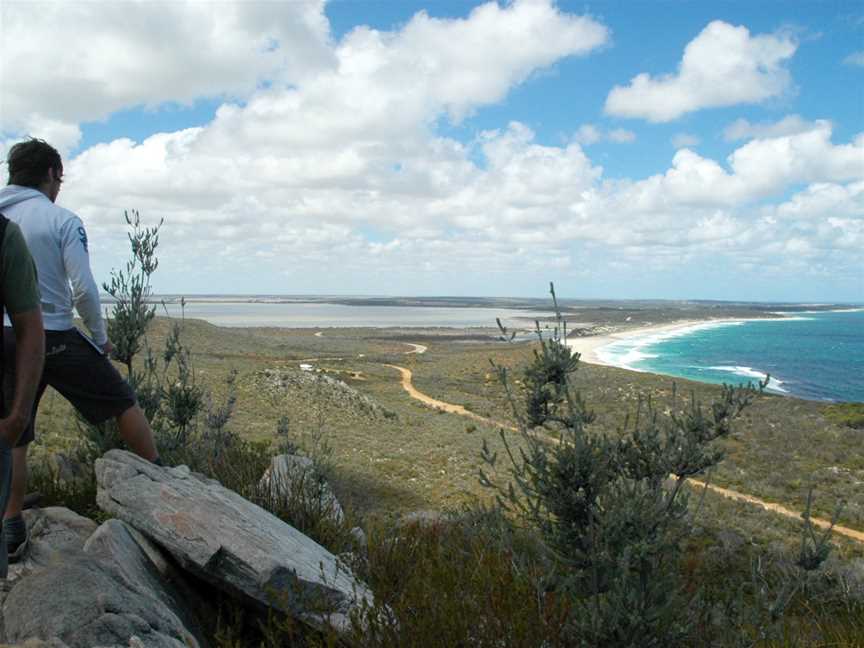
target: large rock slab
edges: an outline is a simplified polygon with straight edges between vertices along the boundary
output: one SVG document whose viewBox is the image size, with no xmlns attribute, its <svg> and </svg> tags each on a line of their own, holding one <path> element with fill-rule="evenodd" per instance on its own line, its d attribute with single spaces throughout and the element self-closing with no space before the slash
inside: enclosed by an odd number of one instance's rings
<svg viewBox="0 0 864 648">
<path fill-rule="evenodd" d="M 57 638 L 70 648 L 90 648 L 94 646 L 127 646 L 136 644 L 156 648 L 200 647 L 203 634 L 198 623 L 178 594 L 177 587 L 162 576 L 171 569 L 157 548 L 123 522 L 110 519 L 92 534 L 82 549 L 72 547 L 62 562 L 35 571 L 18 580 L 5 600 L 2 608 L 6 641 Z M 192 626 L 197 632 L 190 631 L 186 625 Z"/>
<path fill-rule="evenodd" d="M 181 648 L 187 644 L 157 632 L 148 624 L 149 609 L 125 585 L 115 572 L 106 569 L 96 560 L 80 554 L 78 561 L 65 563 L 57 568 L 36 573 L 20 581 L 9 594 L 4 604 L 7 640 L 20 641 L 33 637 L 60 637 L 70 648 L 123 645 L 134 635 L 148 637 L 147 646 Z"/>
<path fill-rule="evenodd" d="M 103 510 L 126 521 L 172 555 L 180 565 L 205 581 L 258 604 L 286 611 L 303 620 L 318 625 L 326 621 L 339 628 L 347 624 L 347 614 L 360 598 L 371 602 L 371 592 L 339 563 L 333 554 L 289 525 L 216 482 L 191 473 L 187 467 L 165 468 L 153 465 L 126 451 L 111 450 L 96 462 L 98 491 L 97 502 Z"/>
<path fill-rule="evenodd" d="M 100 526 L 88 539 L 83 548 L 85 554 L 113 565 L 114 570 L 128 588 L 138 593 L 148 604 L 151 616 L 147 617 L 149 625 L 157 631 L 179 639 L 189 646 L 208 646 L 204 629 L 199 619 L 203 616 L 215 616 L 215 611 L 208 606 L 207 602 L 198 600 L 200 594 L 184 573 L 168 560 L 163 552 L 142 534 L 123 521 L 112 519 Z"/>
</svg>

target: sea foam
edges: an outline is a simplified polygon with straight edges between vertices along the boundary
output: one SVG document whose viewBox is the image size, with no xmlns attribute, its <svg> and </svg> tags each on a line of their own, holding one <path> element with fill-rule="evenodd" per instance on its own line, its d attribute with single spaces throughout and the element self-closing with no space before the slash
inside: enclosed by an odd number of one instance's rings
<svg viewBox="0 0 864 648">
<path fill-rule="evenodd" d="M 719 322 L 703 322 L 668 330 L 649 332 L 639 334 L 617 341 L 596 349 L 595 354 L 604 363 L 626 369 L 643 372 L 647 370 L 634 365 L 642 361 L 659 357 L 658 354 L 646 352 L 646 347 L 671 339 L 691 334 L 698 331 L 726 326 L 732 326 L 744 324 L 744 320 L 731 320 Z"/>
<path fill-rule="evenodd" d="M 744 377 L 757 379 L 761 382 L 767 378 L 768 374 L 746 366 L 728 366 L 723 365 L 719 366 L 711 366 L 706 368 L 710 370 L 727 372 Z M 770 376 L 768 384 L 766 388 L 772 391 L 783 393 L 788 393 L 787 389 L 780 386 L 785 382 Z"/>
</svg>

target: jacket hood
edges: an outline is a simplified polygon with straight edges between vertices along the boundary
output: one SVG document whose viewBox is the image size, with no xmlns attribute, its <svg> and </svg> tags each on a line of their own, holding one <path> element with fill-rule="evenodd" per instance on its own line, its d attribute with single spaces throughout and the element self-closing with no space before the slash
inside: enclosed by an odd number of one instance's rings
<svg viewBox="0 0 864 648">
<path fill-rule="evenodd" d="M 24 201 L 36 198 L 48 199 L 44 194 L 35 189 L 16 185 L 9 185 L 0 190 L 0 213 L 4 209 L 8 207 Z"/>
</svg>

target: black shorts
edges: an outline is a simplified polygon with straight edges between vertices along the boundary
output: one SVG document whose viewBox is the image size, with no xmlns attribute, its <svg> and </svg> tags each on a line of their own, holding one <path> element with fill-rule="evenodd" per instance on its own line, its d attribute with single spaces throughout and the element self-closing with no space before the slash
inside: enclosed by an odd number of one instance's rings
<svg viewBox="0 0 864 648">
<path fill-rule="evenodd" d="M 76 328 L 63 331 L 46 331 L 45 365 L 34 404 L 31 421 L 19 440 L 17 447 L 25 446 L 34 440 L 34 428 L 37 407 L 47 385 L 51 386 L 72 404 L 86 420 L 93 424 L 98 424 L 120 415 L 136 403 L 134 392 L 128 383 L 106 357 L 98 352 Z M 3 388 L 7 408 L 11 406 L 14 390 L 15 360 L 15 340 L 13 328 L 5 327 L 4 332 L 4 366 Z"/>
</svg>

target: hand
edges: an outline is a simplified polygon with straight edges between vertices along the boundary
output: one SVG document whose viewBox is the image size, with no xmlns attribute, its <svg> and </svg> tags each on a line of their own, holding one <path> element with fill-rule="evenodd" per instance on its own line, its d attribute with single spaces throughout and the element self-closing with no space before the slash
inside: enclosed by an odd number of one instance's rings
<svg viewBox="0 0 864 648">
<path fill-rule="evenodd" d="M 110 340 L 107 340 L 101 347 L 104 355 L 110 358 L 112 355 L 114 349 L 113 345 Z"/>
</svg>

